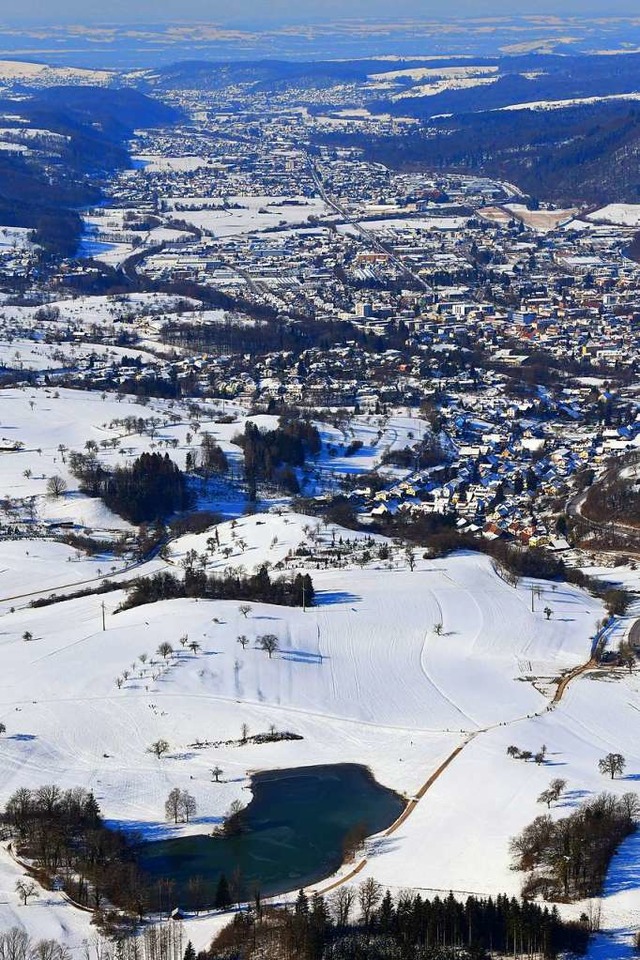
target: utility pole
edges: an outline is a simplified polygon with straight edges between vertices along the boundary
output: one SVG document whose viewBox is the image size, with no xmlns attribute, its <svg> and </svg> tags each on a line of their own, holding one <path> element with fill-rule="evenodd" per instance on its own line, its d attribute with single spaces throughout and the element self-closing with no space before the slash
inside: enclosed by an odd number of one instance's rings
<svg viewBox="0 0 640 960">
<path fill-rule="evenodd" d="M 303 577 L 302 582 L 302 592 L 303 608 L 303 612 L 306 612 L 306 587 L 305 582 Z"/>
<path fill-rule="evenodd" d="M 105 616 L 105 606 L 104 599 L 101 603 L 102 621 L 102 628 L 103 632 L 106 631 Z"/>
<path fill-rule="evenodd" d="M 534 612 L 534 603 L 535 587 L 531 585 L 530 591 L 531 589 L 531 612 Z"/>
</svg>

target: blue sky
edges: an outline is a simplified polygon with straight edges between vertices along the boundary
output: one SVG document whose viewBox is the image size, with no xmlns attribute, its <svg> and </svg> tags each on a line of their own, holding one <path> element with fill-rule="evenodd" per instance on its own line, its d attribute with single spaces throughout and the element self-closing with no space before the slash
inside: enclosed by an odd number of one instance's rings
<svg viewBox="0 0 640 960">
<path fill-rule="evenodd" d="M 223 24 L 264 25 L 311 20 L 329 20 L 353 17 L 364 18 L 401 19 L 405 17 L 434 18 L 445 16 L 474 16 L 536 14 L 621 16 L 638 14 L 638 0 L 459 0 L 454 8 L 436 0 L 396 0 L 391 4 L 386 0 L 108 0 L 30 0 L 20 0 L 11 10 L 0 13 L 0 18 L 14 22 L 25 21 L 57 22 L 72 21 L 88 23 L 105 22 L 155 22 L 177 20 L 202 20 Z"/>
</svg>

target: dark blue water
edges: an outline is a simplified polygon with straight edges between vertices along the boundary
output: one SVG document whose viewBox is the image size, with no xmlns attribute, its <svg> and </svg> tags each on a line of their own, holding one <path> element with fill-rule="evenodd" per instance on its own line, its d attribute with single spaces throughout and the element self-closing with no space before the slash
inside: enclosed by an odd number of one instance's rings
<svg viewBox="0 0 640 960">
<path fill-rule="evenodd" d="M 340 764 L 264 772 L 252 777 L 253 799 L 244 812 L 242 833 L 229 837 L 194 836 L 147 843 L 141 847 L 139 865 L 158 887 L 161 880 L 173 880 L 170 896 L 172 906 L 195 907 L 211 906 L 221 873 L 231 883 L 236 899 L 252 898 L 256 889 L 266 896 L 286 892 L 320 880 L 335 871 L 343 861 L 345 839 L 351 830 L 362 826 L 368 836 L 391 826 L 404 809 L 404 801 L 392 791 L 378 784 L 366 768 L 353 764 Z M 200 878 L 195 889 L 192 881 L 194 877 Z"/>
</svg>

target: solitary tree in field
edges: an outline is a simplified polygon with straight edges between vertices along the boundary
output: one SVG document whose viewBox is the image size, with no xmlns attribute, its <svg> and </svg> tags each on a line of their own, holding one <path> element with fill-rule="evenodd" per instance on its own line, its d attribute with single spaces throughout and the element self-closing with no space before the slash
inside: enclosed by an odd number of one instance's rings
<svg viewBox="0 0 640 960">
<path fill-rule="evenodd" d="M 435 634 L 439 636 L 442 634 L 443 630 L 443 626 L 442 622 L 435 623 L 433 629 Z"/>
<path fill-rule="evenodd" d="M 173 653 L 173 648 L 168 642 L 164 641 L 159 645 L 157 649 L 157 653 L 165 659 Z"/>
<path fill-rule="evenodd" d="M 553 611 L 552 610 L 548 605 L 544 609 L 544 613 L 546 617 L 548 621 L 552 615 Z"/>
<path fill-rule="evenodd" d="M 279 643 L 278 637 L 274 634 L 266 634 L 258 637 L 258 643 L 261 649 L 268 653 L 269 658 L 271 659 L 274 652 L 278 651 Z"/>
<path fill-rule="evenodd" d="M 33 634 L 29 631 L 28 630 L 23 633 L 22 638 L 25 641 L 31 641 L 34 639 Z"/>
<path fill-rule="evenodd" d="M 46 491 L 48 496 L 53 499 L 59 498 L 67 490 L 67 483 L 60 475 L 53 475 L 48 480 L 46 486 Z"/>
<path fill-rule="evenodd" d="M 214 778 L 216 783 L 220 783 L 219 779 L 223 772 L 222 768 L 216 765 L 211 771 L 211 773 Z"/>
<path fill-rule="evenodd" d="M 239 611 L 246 619 L 252 610 L 251 604 L 242 603 L 238 608 Z"/>
<path fill-rule="evenodd" d="M 37 885 L 33 881 L 27 880 L 18 880 L 15 885 L 15 889 L 22 901 L 23 905 L 27 905 L 28 901 L 31 897 L 37 897 L 38 895 Z"/>
<path fill-rule="evenodd" d="M 200 644 L 196 641 L 194 640 L 189 643 L 189 648 L 193 654 L 197 654 L 197 653 L 200 649 Z"/>
<path fill-rule="evenodd" d="M 237 639 L 237 640 L 241 645 L 243 649 L 244 650 L 248 644 L 250 642 L 249 641 L 246 635 L 239 635 Z"/>
<path fill-rule="evenodd" d="M 165 754 L 169 751 L 169 743 L 163 739 L 159 739 L 150 745 L 147 752 L 151 753 L 159 759 Z"/>
<path fill-rule="evenodd" d="M 241 725 L 241 743 L 246 743 L 249 733 L 249 727 L 246 722 Z"/>
<path fill-rule="evenodd" d="M 598 761 L 598 766 L 601 773 L 610 775 L 611 779 L 614 779 L 616 775 L 621 775 L 625 769 L 626 761 L 624 757 L 620 754 L 611 752 Z"/>
</svg>

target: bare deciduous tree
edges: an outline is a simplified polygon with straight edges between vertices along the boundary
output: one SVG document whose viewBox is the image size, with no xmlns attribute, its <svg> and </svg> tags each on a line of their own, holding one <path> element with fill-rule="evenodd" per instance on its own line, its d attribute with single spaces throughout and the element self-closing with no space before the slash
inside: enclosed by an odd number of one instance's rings
<svg viewBox="0 0 640 960">
<path fill-rule="evenodd" d="M 62 496 L 67 490 L 67 484 L 63 477 L 57 475 L 53 475 L 48 480 L 46 486 L 46 491 L 48 496 L 53 499 L 56 499 Z"/>
<path fill-rule="evenodd" d="M 346 927 L 349 921 L 349 917 L 355 900 L 355 888 L 344 885 L 336 889 L 332 895 L 330 901 L 336 924 L 339 927 Z"/>
<path fill-rule="evenodd" d="M 32 897 L 36 897 L 39 895 L 36 883 L 34 881 L 26 880 L 18 880 L 15 885 L 15 889 L 22 901 L 23 905 L 27 906 L 28 900 Z"/>
<path fill-rule="evenodd" d="M 258 637 L 257 642 L 261 649 L 268 653 L 269 658 L 272 659 L 273 653 L 277 651 L 279 647 L 279 638 L 274 634 L 266 634 Z"/>
<path fill-rule="evenodd" d="M 598 766 L 601 773 L 610 775 L 611 779 L 614 779 L 616 775 L 622 775 L 626 765 L 626 760 L 621 754 L 611 752 L 598 761 Z"/>
<path fill-rule="evenodd" d="M 382 896 L 382 886 L 372 877 L 364 881 L 358 888 L 358 900 L 364 925 L 368 928 L 374 911 Z"/>
<path fill-rule="evenodd" d="M 175 786 L 170 792 L 165 803 L 165 816 L 167 820 L 173 819 L 174 823 L 177 825 L 181 810 L 181 790 Z"/>
<path fill-rule="evenodd" d="M 180 812 L 188 824 L 191 818 L 197 815 L 197 803 L 195 797 L 187 792 L 186 790 L 182 790 L 180 796 Z"/>
</svg>

